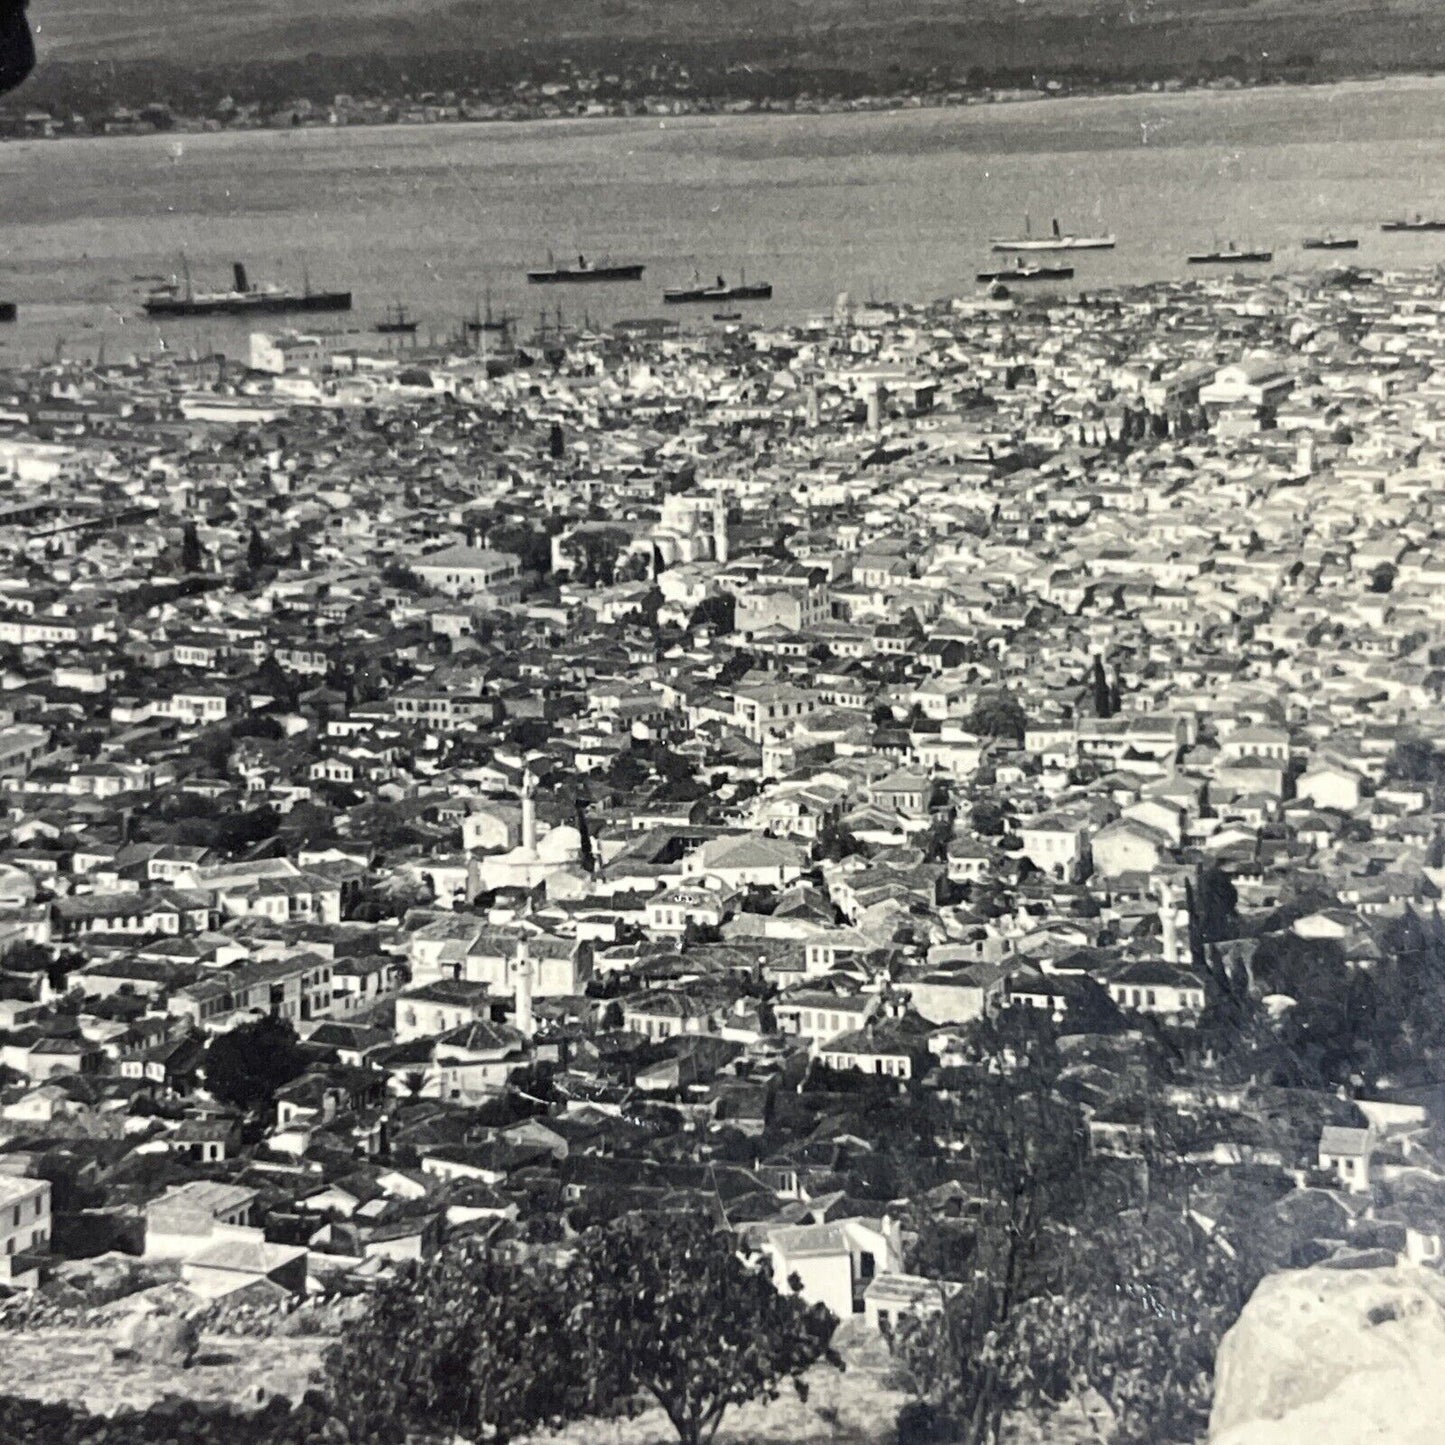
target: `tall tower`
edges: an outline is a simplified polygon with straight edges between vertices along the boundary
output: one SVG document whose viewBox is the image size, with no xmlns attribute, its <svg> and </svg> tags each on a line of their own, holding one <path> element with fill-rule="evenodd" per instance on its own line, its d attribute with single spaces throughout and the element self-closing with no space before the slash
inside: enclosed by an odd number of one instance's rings
<svg viewBox="0 0 1445 1445">
<path fill-rule="evenodd" d="M 523 939 L 518 942 L 512 965 L 514 989 L 515 1027 L 526 1037 L 530 1039 L 536 1030 L 533 1009 L 533 991 L 534 987 L 533 966 L 527 941 Z"/>
<path fill-rule="evenodd" d="M 713 524 L 714 556 L 719 563 L 725 564 L 729 561 L 728 512 L 726 498 L 719 496 L 714 503 L 712 520 Z"/>
<path fill-rule="evenodd" d="M 1296 454 L 1296 471 L 1299 476 L 1313 476 L 1316 466 L 1316 451 L 1315 440 L 1312 434 L 1307 434 L 1298 442 Z"/>
<path fill-rule="evenodd" d="M 816 430 L 820 424 L 820 404 L 818 387 L 816 383 L 812 383 L 806 389 L 806 425 L 811 430 Z"/>
<path fill-rule="evenodd" d="M 1160 903 L 1159 915 L 1163 945 L 1163 955 L 1166 962 L 1179 963 L 1179 944 L 1177 922 L 1177 909 L 1171 884 L 1167 879 L 1160 879 L 1157 885 L 1157 891 Z"/>
<path fill-rule="evenodd" d="M 880 385 L 874 385 L 869 391 L 867 397 L 867 424 L 869 432 L 876 434 L 881 430 L 882 408 L 882 389 Z"/>
<path fill-rule="evenodd" d="M 536 782 L 533 774 L 528 769 L 524 774 L 522 786 L 522 846 L 528 853 L 535 854 L 537 846 L 537 825 L 535 795 Z"/>
</svg>

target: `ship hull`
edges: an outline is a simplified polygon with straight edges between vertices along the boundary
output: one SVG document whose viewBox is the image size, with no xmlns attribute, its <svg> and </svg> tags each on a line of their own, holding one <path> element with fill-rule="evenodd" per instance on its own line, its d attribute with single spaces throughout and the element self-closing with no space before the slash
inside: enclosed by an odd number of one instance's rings
<svg viewBox="0 0 1445 1445">
<path fill-rule="evenodd" d="M 1226 265 L 1240 263 L 1262 263 L 1271 261 L 1273 256 L 1271 251 L 1242 251 L 1229 253 L 1204 253 L 1192 254 L 1187 257 L 1187 263 L 1191 265 Z"/>
<path fill-rule="evenodd" d="M 1381 227 L 1382 232 L 1438 232 L 1445 231 L 1445 219 L 1431 219 L 1433 220 L 1384 222 Z"/>
<path fill-rule="evenodd" d="M 572 270 L 561 268 L 544 271 L 528 271 L 527 281 L 532 285 L 630 282 L 640 280 L 645 270 L 644 264 L 615 266 L 589 267 L 584 270 Z"/>
<path fill-rule="evenodd" d="M 350 311 L 352 304 L 352 292 L 316 292 L 310 295 L 266 294 L 231 294 L 213 297 L 152 297 L 144 302 L 144 310 L 147 316 L 159 319 L 216 316 L 241 316 L 294 313 L 341 312 Z"/>
<path fill-rule="evenodd" d="M 764 300 L 772 298 L 773 290 L 771 284 L 761 283 L 722 288 L 687 288 L 666 290 L 663 294 L 663 304 L 712 304 L 752 300 Z"/>
<path fill-rule="evenodd" d="M 1071 279 L 1074 275 L 1074 268 L 1065 266 L 1057 267 L 1011 268 L 978 272 L 976 278 L 980 282 L 992 283 L 1061 281 Z"/>
<path fill-rule="evenodd" d="M 16 302 L 0 302 L 0 323 L 11 323 L 16 321 L 18 316 L 18 307 Z"/>
<path fill-rule="evenodd" d="M 1320 251 L 1341 251 L 1358 249 L 1360 242 L 1356 239 L 1325 239 L 1307 238 L 1302 243 L 1302 249 Z"/>
<path fill-rule="evenodd" d="M 1111 235 L 1102 237 L 992 238 L 991 243 L 992 251 L 999 253 L 1033 253 L 1064 252 L 1115 249 L 1117 239 Z"/>
</svg>

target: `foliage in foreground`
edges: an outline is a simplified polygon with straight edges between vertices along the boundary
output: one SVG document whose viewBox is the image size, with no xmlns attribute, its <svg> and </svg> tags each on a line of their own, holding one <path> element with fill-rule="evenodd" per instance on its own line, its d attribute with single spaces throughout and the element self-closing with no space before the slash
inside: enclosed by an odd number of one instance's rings
<svg viewBox="0 0 1445 1445">
<path fill-rule="evenodd" d="M 838 1363 L 828 1346 L 836 1321 L 829 1311 L 778 1290 L 764 1264 L 739 1254 L 736 1238 L 700 1216 L 629 1216 L 587 1233 L 565 1266 L 514 1262 L 474 1242 L 408 1268 L 383 1290 L 367 1315 L 327 1357 L 327 1375 L 339 1419 L 353 1430 L 369 1429 L 382 1440 L 401 1442 L 411 1433 L 439 1433 L 497 1442 L 587 1416 L 632 1412 L 649 1395 L 665 1410 L 683 1445 L 707 1445 L 730 1407 L 754 1399 L 773 1399 L 789 1380 L 803 1393 L 803 1373 L 820 1359 Z"/>
<path fill-rule="evenodd" d="M 311 1394 L 297 1406 L 275 1396 L 261 1411 L 249 1412 L 188 1400 L 166 1399 L 143 1410 L 119 1409 L 112 1417 L 98 1416 L 66 1403 L 49 1403 L 0 1395 L 0 1439 L 8 1445 L 175 1445 L 182 1441 L 189 1445 L 344 1445 L 363 1445 L 360 1438 L 349 1436 L 331 1422 L 329 1406 L 322 1396 Z"/>
</svg>

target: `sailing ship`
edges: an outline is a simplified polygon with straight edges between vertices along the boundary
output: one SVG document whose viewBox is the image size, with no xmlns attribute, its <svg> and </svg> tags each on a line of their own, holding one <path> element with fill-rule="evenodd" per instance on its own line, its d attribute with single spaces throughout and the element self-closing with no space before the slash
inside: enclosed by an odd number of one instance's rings
<svg viewBox="0 0 1445 1445">
<path fill-rule="evenodd" d="M 475 311 L 473 317 L 466 320 L 466 330 L 473 334 L 497 334 L 506 335 L 511 331 L 515 318 L 505 315 L 498 317 L 493 314 L 490 289 L 485 296 L 485 314 L 479 309 Z"/>
<path fill-rule="evenodd" d="M 398 303 L 387 309 L 385 317 L 376 323 L 375 329 L 378 334 L 411 334 L 416 332 L 418 325 L 417 321 L 409 317 L 405 307 Z"/>
<path fill-rule="evenodd" d="M 1052 220 L 1050 234 L 1043 236 L 1032 235 L 1030 219 L 1025 215 L 1025 234 L 1020 237 L 991 237 L 991 248 L 996 252 L 1043 252 L 1114 249 L 1116 242 L 1116 235 L 1080 236 L 1062 232 L 1057 218 Z"/>
<path fill-rule="evenodd" d="M 149 293 L 142 304 L 145 314 L 157 318 L 265 314 L 292 312 L 337 312 L 351 310 L 352 295 L 350 291 L 312 291 L 308 279 L 300 292 L 272 285 L 255 286 L 250 283 L 244 264 L 233 263 L 233 290 L 217 292 L 197 292 L 192 285 L 188 265 L 184 267 L 184 281 L 182 285 L 168 284 Z"/>
</svg>

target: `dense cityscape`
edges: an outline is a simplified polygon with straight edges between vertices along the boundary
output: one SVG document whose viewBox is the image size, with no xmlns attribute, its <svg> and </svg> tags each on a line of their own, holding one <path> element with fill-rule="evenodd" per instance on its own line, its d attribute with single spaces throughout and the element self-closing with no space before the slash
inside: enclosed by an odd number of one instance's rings
<svg viewBox="0 0 1445 1445">
<path fill-rule="evenodd" d="M 849 300 L 812 321 L 488 333 L 446 350 L 275 326 L 238 357 L 186 355 L 39 364 L 0 375 L 0 1319 L 6 1440 L 505 1440 L 606 1416 L 619 1439 L 993 1441 L 1254 1442 L 1249 1402 L 1223 1385 L 1259 1339 L 1225 1332 L 1295 1270 L 1408 1269 L 1397 1290 L 1432 1293 L 1445 1235 L 1445 925 L 1445 335 L 1440 274 L 1349 269 L 1271 277 L 1217 276 L 1065 298 L 991 290 L 926 307 Z"/>
</svg>

